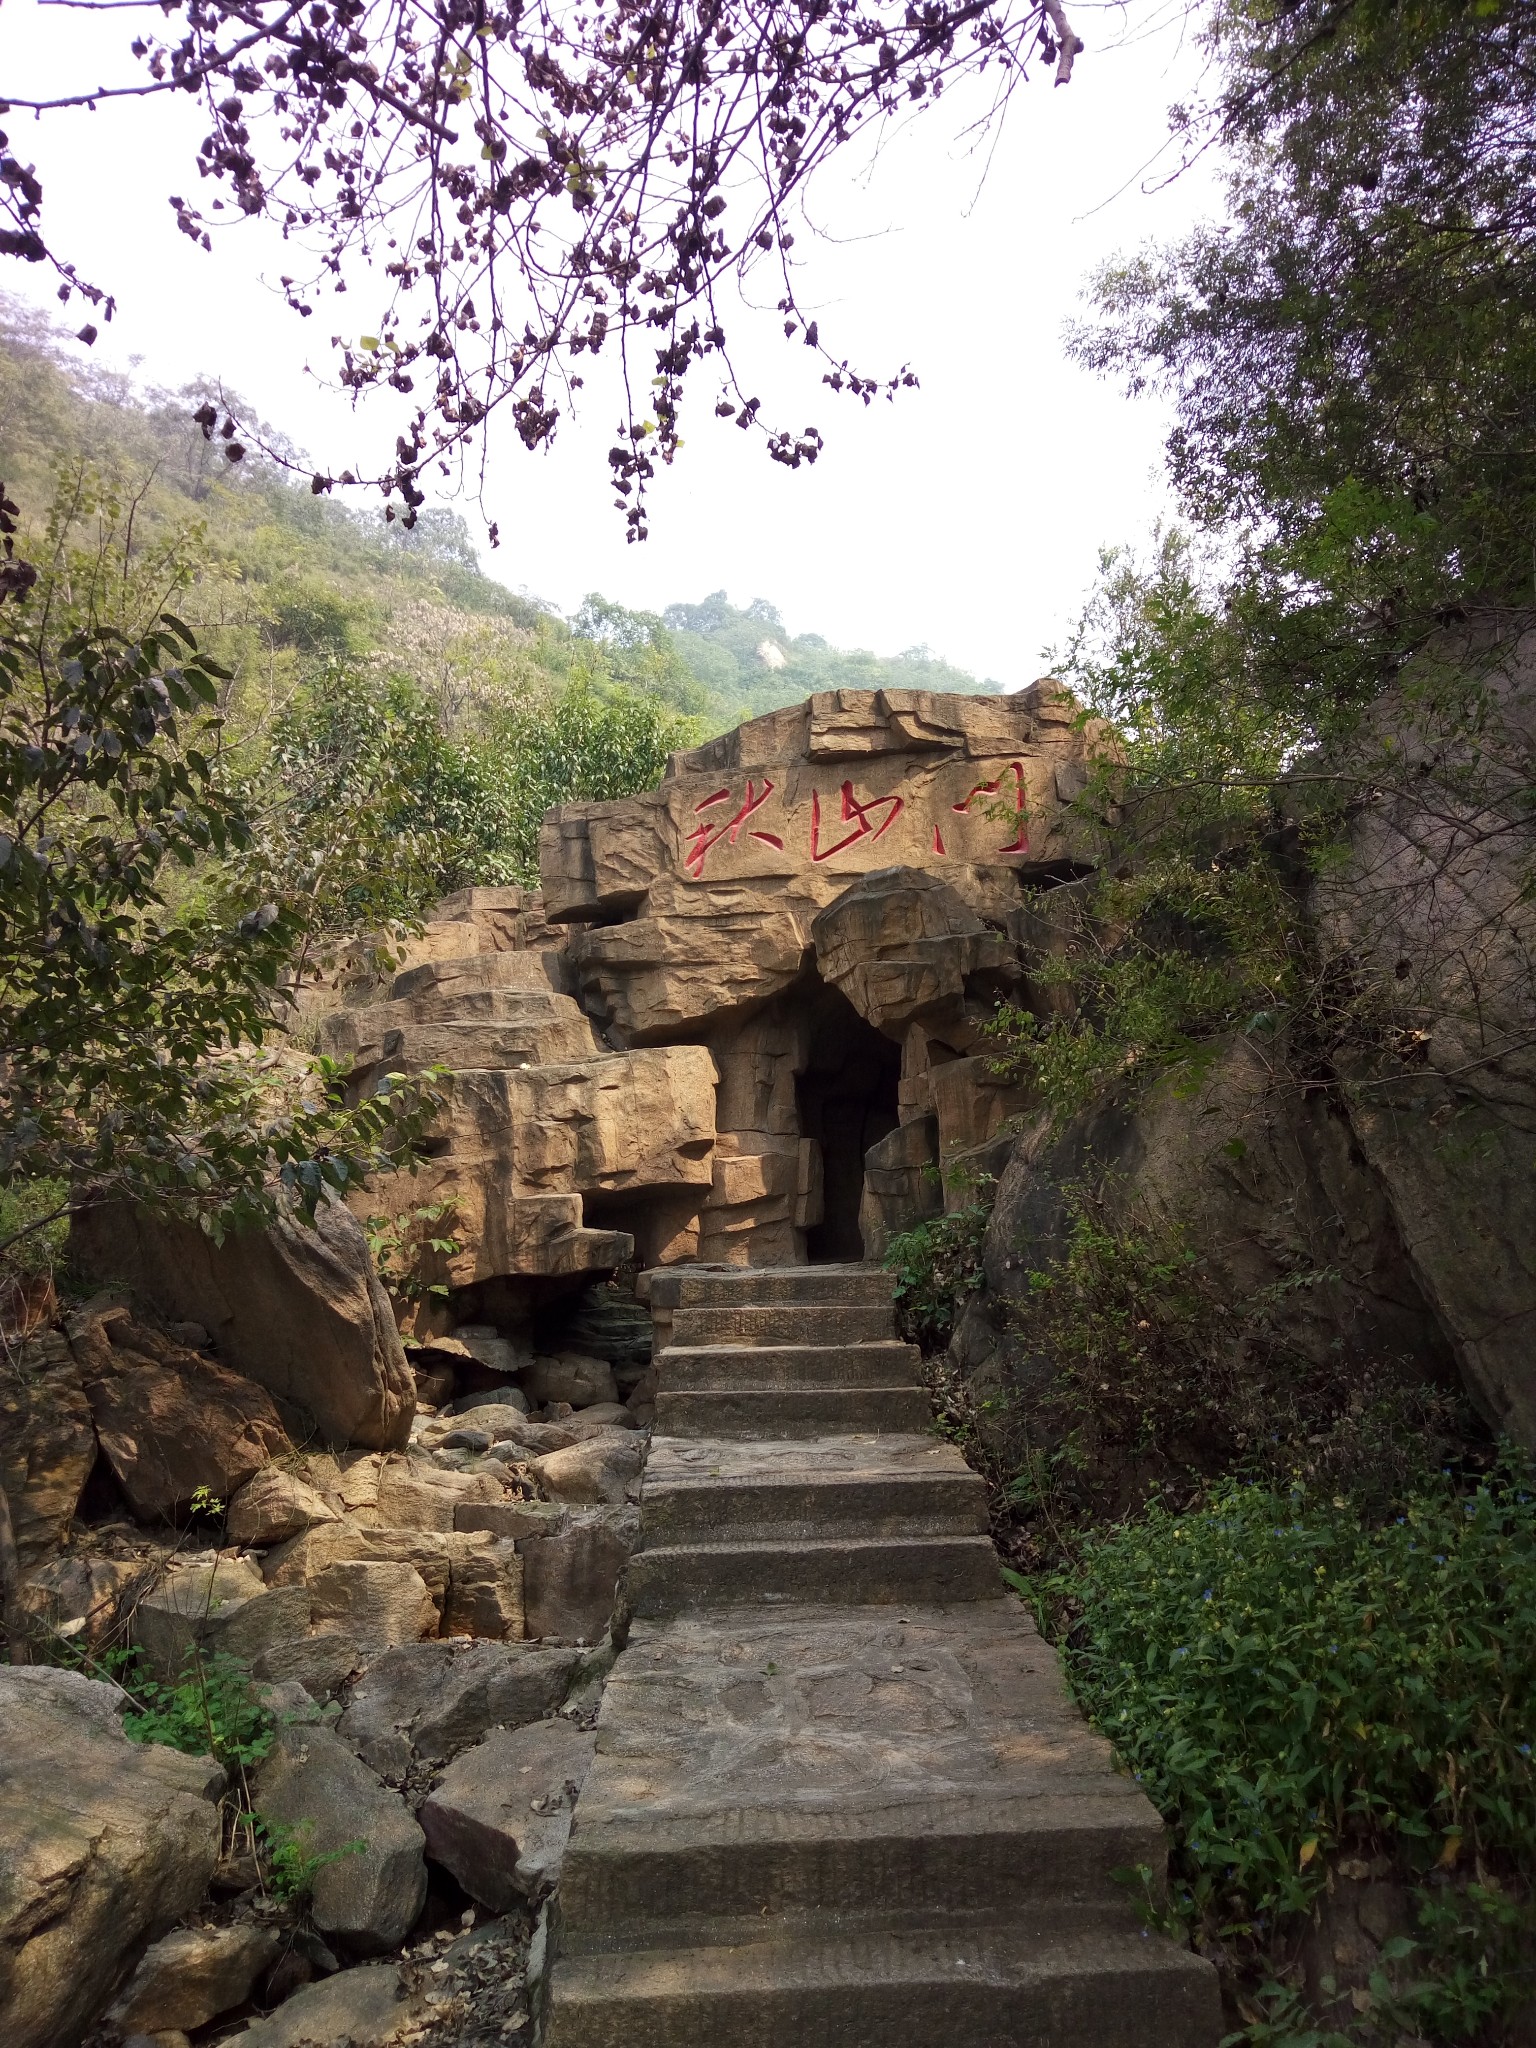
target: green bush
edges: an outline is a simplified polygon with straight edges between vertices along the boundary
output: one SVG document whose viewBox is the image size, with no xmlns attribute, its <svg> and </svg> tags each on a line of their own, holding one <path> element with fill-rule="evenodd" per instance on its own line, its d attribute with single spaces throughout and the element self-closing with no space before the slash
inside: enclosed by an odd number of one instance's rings
<svg viewBox="0 0 1536 2048">
<path fill-rule="evenodd" d="M 992 1201 L 992 1182 L 988 1179 L 975 1181 L 973 1201 L 890 1238 L 882 1262 L 897 1275 L 895 1298 L 898 1326 L 903 1337 L 929 1354 L 945 1349 L 964 1299 L 983 1285 L 982 1249 Z"/>
<path fill-rule="evenodd" d="M 1068 1674 L 1080 1700 L 1174 1829 L 1170 1908 L 1187 1929 L 1272 1959 L 1324 1886 L 1335 1855 L 1387 1852 L 1415 1890 L 1416 1938 L 1399 1946 L 1402 1982 L 1379 1990 L 1401 2008 L 1401 2022 L 1442 2040 L 1469 2039 L 1529 1995 L 1526 1968 L 1536 1934 L 1531 1888 L 1536 1853 L 1536 1500 L 1524 1475 L 1508 1467 L 1468 1493 L 1447 1474 L 1419 1487 L 1391 1519 L 1365 1523 L 1350 1502 L 1228 1484 L 1196 1512 L 1176 1514 L 1156 1502 L 1139 1518 L 1087 1541 L 1078 1564 L 1034 1583 L 1046 1619 L 1066 1625 Z"/>
<path fill-rule="evenodd" d="M 265 1852 L 268 1876 L 274 1897 L 284 1905 L 299 1905 L 308 1899 L 320 1870 L 349 1856 L 365 1852 L 369 1844 L 363 1837 L 326 1852 L 312 1852 L 306 1847 L 314 1829 L 308 1820 L 292 1825 L 258 1813 L 251 1816 L 253 1835 Z"/>
<path fill-rule="evenodd" d="M 140 1653 L 133 1651 L 103 1661 L 112 1667 L 112 1677 L 128 1692 L 132 1705 L 122 1724 L 130 1740 L 142 1743 L 160 1743 L 191 1755 L 210 1755 L 235 1774 L 268 1756 L 274 1738 L 274 1718 L 256 1694 L 248 1667 L 235 1657 L 221 1652 L 206 1655 L 194 1647 L 187 1652 L 179 1678 L 168 1685 L 145 1670 Z"/>
</svg>

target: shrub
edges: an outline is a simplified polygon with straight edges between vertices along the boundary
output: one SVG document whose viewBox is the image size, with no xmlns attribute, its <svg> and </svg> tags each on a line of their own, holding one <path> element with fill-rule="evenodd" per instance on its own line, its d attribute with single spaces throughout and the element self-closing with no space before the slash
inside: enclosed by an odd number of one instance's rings
<svg viewBox="0 0 1536 2048">
<path fill-rule="evenodd" d="M 266 1758 L 273 1744 L 274 1718 L 256 1694 L 247 1665 L 225 1652 L 206 1654 L 194 1647 L 187 1652 L 179 1678 L 169 1685 L 148 1674 L 137 1651 L 103 1661 L 115 1665 L 113 1676 L 134 1703 L 124 1718 L 124 1730 L 131 1741 L 160 1743 L 191 1755 L 211 1755 L 234 1774 Z"/>
<path fill-rule="evenodd" d="M 886 1247 L 883 1264 L 896 1273 L 895 1304 L 900 1335 L 931 1355 L 947 1346 L 961 1304 L 983 1285 L 982 1249 L 991 1208 L 992 1184 L 989 1178 L 974 1182 L 975 1198 L 961 1207 L 892 1236 Z"/>
<path fill-rule="evenodd" d="M 1314 1358 L 1288 1333 L 1286 1309 L 1298 1291 L 1331 1289 L 1336 1273 L 1306 1266 L 1245 1297 L 1232 1298 L 1213 1277 L 1188 1228 L 1143 1214 L 1120 1215 L 1108 1182 L 1095 1189 L 1079 1184 L 1065 1188 L 1065 1227 L 1055 1263 L 1026 1275 L 1023 1296 L 1007 1306 L 1007 1325 L 1022 1355 L 1040 1362 L 1049 1376 L 1034 1390 L 1027 1416 L 1000 1413 L 993 1427 L 1004 1448 L 1001 1463 L 1024 1462 L 1027 1498 L 1014 1491 L 1011 1504 L 1027 1508 L 1049 1494 L 1053 1516 L 1082 1515 L 1180 1484 L 1200 1490 L 1210 1478 L 1235 1471 L 1272 1483 L 1300 1483 L 1382 1507 L 1434 1471 L 1472 1426 L 1452 1395 L 1406 1376 L 1389 1361 L 1352 1360 L 1340 1348 Z"/>
<path fill-rule="evenodd" d="M 1528 1993 L 1519 1963 L 1536 1937 L 1530 1878 L 1536 1862 L 1536 1498 L 1521 1471 L 1508 1466 L 1468 1493 L 1448 1473 L 1418 1487 L 1394 1517 L 1366 1522 L 1350 1502 L 1229 1483 L 1196 1512 L 1177 1514 L 1156 1502 L 1138 1519 L 1088 1540 L 1078 1563 L 1034 1584 L 1046 1618 L 1067 1627 L 1066 1664 L 1075 1692 L 1174 1830 L 1170 1908 L 1185 1928 L 1273 1959 L 1325 1885 L 1335 1855 L 1387 1852 L 1415 1888 L 1416 1937 L 1400 1947 L 1407 1988 L 1380 1990 L 1402 2008 L 1402 2021 L 1443 2039 L 1469 2038 Z"/>
</svg>

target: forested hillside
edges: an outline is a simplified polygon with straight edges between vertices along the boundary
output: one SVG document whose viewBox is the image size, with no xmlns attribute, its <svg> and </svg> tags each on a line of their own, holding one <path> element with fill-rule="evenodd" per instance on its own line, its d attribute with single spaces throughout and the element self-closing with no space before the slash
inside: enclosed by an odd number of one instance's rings
<svg viewBox="0 0 1536 2048">
<path fill-rule="evenodd" d="M 204 437 L 191 418 L 209 392 L 136 391 L 126 380 L 66 351 L 39 315 L 0 299 L 0 469 L 29 531 L 70 515 L 110 530 L 139 557 L 165 549 L 188 623 L 215 631 L 221 656 L 235 663 L 245 692 L 276 701 L 338 667 L 406 686 L 432 707 L 446 734 L 462 737 L 487 713 L 575 687 L 603 697 L 632 689 L 707 733 L 822 688 L 895 686 L 996 691 L 921 648 L 891 657 L 836 650 L 814 632 L 792 637 L 766 599 L 736 610 L 722 593 L 660 613 L 627 609 L 593 594 L 569 623 L 552 606 L 484 573 L 464 519 L 452 511 L 425 509 L 411 531 L 342 505 L 250 451 L 231 463 L 222 433 Z"/>
</svg>

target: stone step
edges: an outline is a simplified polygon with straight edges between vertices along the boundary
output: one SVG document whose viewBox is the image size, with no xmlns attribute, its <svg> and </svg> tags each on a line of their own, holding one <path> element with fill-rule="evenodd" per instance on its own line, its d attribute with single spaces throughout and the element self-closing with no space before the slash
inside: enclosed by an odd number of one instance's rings
<svg viewBox="0 0 1536 2048">
<path fill-rule="evenodd" d="M 824 1265 L 803 1267 L 722 1269 L 676 1268 L 652 1272 L 649 1299 L 658 1308 L 791 1304 L 841 1306 L 887 1306 L 893 1301 L 895 1276 L 877 1267 Z"/>
<path fill-rule="evenodd" d="M 1212 2048 L 1221 2027 L 1216 1975 L 1208 1963 L 1139 1932 L 1072 1931 L 1007 1924 L 957 1929 L 850 1930 L 739 1945 L 563 1956 L 557 1966 L 546 2048 L 894 2048 L 1192 2048 Z"/>
<path fill-rule="evenodd" d="M 779 1303 L 720 1306 L 679 1307 L 675 1312 L 669 1342 L 690 1347 L 723 1345 L 766 1346 L 843 1346 L 860 1343 L 890 1341 L 894 1336 L 893 1316 L 889 1305 L 838 1306 L 814 1303 Z"/>
<path fill-rule="evenodd" d="M 923 1385 L 918 1348 L 891 1340 L 833 1346 L 793 1345 L 736 1346 L 670 1344 L 656 1356 L 661 1385 L 671 1391 L 717 1391 L 827 1387 Z"/>
<path fill-rule="evenodd" d="M 986 1535 L 989 1526 L 985 1490 L 979 1479 L 973 1487 L 950 1474 L 855 1477 L 802 1482 L 765 1480 L 724 1482 L 714 1488 L 646 1486 L 642 1512 L 643 1542 L 661 1545 L 711 1540 L 762 1541 L 868 1536 Z"/>
<path fill-rule="evenodd" d="M 995 1549 L 988 1537 L 971 1535 L 918 1537 L 898 1536 L 648 1546 L 631 1556 L 625 1584 L 628 1609 L 636 1617 L 665 1618 L 725 1605 L 774 1608 L 791 1603 L 868 1606 L 943 1605 L 1001 1598 L 1004 1590 Z"/>
<path fill-rule="evenodd" d="M 726 1437 L 777 1439 L 808 1438 L 868 1431 L 907 1435 L 921 1433 L 932 1421 L 932 1401 L 926 1387 L 888 1387 L 738 1390 L 706 1392 L 659 1390 L 654 1427 L 658 1435 L 693 1438 Z"/>
<path fill-rule="evenodd" d="M 1166 1849 L 1156 1818 L 1078 1778 L 1053 1791 L 1001 1791 L 994 1780 L 923 1796 L 899 1787 L 887 1794 L 849 1796 L 830 1785 L 816 1804 L 646 1813 L 638 1803 L 619 1810 L 600 1797 L 574 1833 L 562 1871 L 562 1905 L 575 1949 L 696 1945 L 733 1921 L 762 1934 L 794 1920 L 897 1919 L 921 1926 L 925 1918 L 1051 1916 L 1066 1925 L 1135 1926 L 1131 1894 L 1103 1883 L 1106 1870 L 1160 1866 Z"/>
<path fill-rule="evenodd" d="M 855 1436 L 785 1441 L 654 1439 L 649 1453 L 642 1499 L 642 1542 L 663 1545 L 713 1540 L 758 1541 L 804 1537 L 986 1534 L 989 1524 L 985 1485 L 954 1447 L 927 1436 Z"/>
</svg>

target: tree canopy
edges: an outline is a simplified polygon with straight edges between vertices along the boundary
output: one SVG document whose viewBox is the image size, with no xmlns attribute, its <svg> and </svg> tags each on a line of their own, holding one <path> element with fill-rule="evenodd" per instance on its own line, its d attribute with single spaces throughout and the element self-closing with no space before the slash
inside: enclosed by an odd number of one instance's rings
<svg viewBox="0 0 1536 2048">
<path fill-rule="evenodd" d="M 795 468 L 817 458 L 819 428 L 784 423 L 736 378 L 727 342 L 728 280 L 771 266 L 785 340 L 818 352 L 826 386 L 866 402 L 915 381 L 905 368 L 869 372 L 841 357 L 797 304 L 792 252 L 804 189 L 816 170 L 867 131 L 973 75 L 988 74 L 999 106 L 1033 68 L 1065 84 L 1081 44 L 1058 0 L 905 0 L 588 0 L 581 7 L 458 0 L 144 0 L 136 81 L 104 87 L 93 75 L 50 98 L 12 102 L 17 111 L 44 115 L 120 97 L 193 96 L 210 123 L 194 167 L 216 197 L 169 196 L 180 229 L 203 246 L 229 221 L 260 216 L 278 226 L 295 253 L 282 287 L 300 317 L 342 290 L 364 295 L 369 330 L 337 338 L 343 384 L 357 392 L 386 387 L 404 401 L 394 460 L 376 480 L 408 527 L 424 503 L 427 466 L 482 443 L 483 422 L 504 407 L 529 449 L 548 443 L 592 360 L 611 348 L 618 356 L 625 414 L 607 462 L 631 539 L 644 537 L 646 483 L 677 452 L 684 392 L 694 371 L 713 371 L 715 410 L 762 437 L 770 458 Z M 0 252 L 56 268 L 63 296 L 79 293 L 110 316 L 114 281 L 86 278 L 52 240 L 40 180 L 0 136 Z M 253 424 L 207 402 L 200 423 L 240 460 Z M 125 0 L 72 0 L 86 11 L 123 7 Z M 358 478 L 314 475 L 317 494 Z"/>
</svg>

